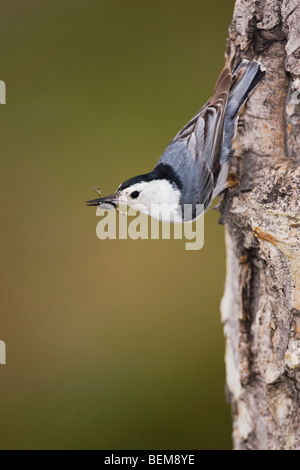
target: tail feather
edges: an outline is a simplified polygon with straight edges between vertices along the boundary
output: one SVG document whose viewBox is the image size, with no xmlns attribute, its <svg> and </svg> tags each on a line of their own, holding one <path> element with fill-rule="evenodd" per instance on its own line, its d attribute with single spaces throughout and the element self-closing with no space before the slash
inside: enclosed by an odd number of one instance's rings
<svg viewBox="0 0 300 470">
<path fill-rule="evenodd" d="M 231 157 L 233 153 L 232 145 L 232 141 L 235 135 L 239 114 L 243 106 L 249 97 L 265 74 L 265 68 L 257 61 L 249 61 L 244 58 L 232 72 L 232 82 L 228 97 L 228 100 L 225 115 L 223 143 L 220 160 L 221 168 L 214 191 L 213 196 L 214 198 L 228 187 L 228 177 Z"/>
<path fill-rule="evenodd" d="M 231 143 L 235 135 L 239 114 L 243 106 L 265 74 L 265 69 L 262 64 L 256 61 L 251 62 L 245 59 L 243 59 L 233 71 L 232 74 L 233 78 L 231 87 L 229 93 L 225 117 L 224 129 L 223 148 L 221 159 L 223 161 L 229 158 L 232 151 Z"/>
<path fill-rule="evenodd" d="M 242 108 L 245 102 L 249 97 L 265 74 L 265 69 L 258 61 L 250 61 L 243 59 L 232 73 L 233 79 L 229 94 L 225 120 L 228 119 L 234 119 Z"/>
</svg>

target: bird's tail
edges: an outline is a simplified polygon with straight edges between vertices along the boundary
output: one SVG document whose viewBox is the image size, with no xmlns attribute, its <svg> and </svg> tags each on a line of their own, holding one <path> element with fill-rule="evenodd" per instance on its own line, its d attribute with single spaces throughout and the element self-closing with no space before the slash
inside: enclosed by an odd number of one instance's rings
<svg viewBox="0 0 300 470">
<path fill-rule="evenodd" d="M 232 72 L 233 79 L 228 98 L 228 102 L 226 110 L 226 119 L 233 119 L 236 117 L 246 101 L 265 74 L 265 68 L 259 62 L 255 61 L 250 62 L 244 58 Z"/>
<path fill-rule="evenodd" d="M 224 125 L 223 145 L 220 159 L 221 169 L 216 184 L 214 192 L 214 197 L 221 193 L 228 185 L 228 177 L 230 166 L 231 157 L 233 153 L 232 144 L 235 135 L 239 114 L 245 103 L 258 84 L 265 74 L 265 68 L 257 61 L 249 61 L 244 58 L 232 72 L 232 82 L 228 97 L 228 100 L 225 114 Z"/>
<path fill-rule="evenodd" d="M 233 79 L 232 80 L 232 84 L 229 92 L 228 101 L 225 114 L 224 130 L 223 149 L 221 159 L 221 161 L 228 159 L 230 153 L 232 153 L 231 146 L 231 142 L 234 137 L 237 125 L 239 114 L 245 103 L 265 74 L 265 66 L 264 68 L 260 62 L 254 61 L 250 62 L 244 58 L 232 72 Z"/>
</svg>

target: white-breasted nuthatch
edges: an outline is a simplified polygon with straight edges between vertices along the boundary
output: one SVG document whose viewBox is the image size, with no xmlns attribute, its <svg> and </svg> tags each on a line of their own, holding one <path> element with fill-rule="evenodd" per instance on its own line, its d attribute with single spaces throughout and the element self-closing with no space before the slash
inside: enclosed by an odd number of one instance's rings
<svg viewBox="0 0 300 470">
<path fill-rule="evenodd" d="M 254 61 L 242 60 L 232 72 L 229 67 L 225 67 L 219 77 L 212 97 L 202 108 L 181 130 L 170 143 L 156 165 L 153 171 L 129 179 L 120 185 L 114 194 L 86 202 L 88 206 L 95 206 L 102 205 L 106 209 L 116 209 L 118 204 L 123 204 L 150 215 L 164 220 L 165 211 L 159 209 L 164 205 L 170 208 L 167 221 L 176 222 L 184 222 L 193 220 L 199 216 L 197 208 L 200 204 L 204 211 L 209 207 L 215 197 L 230 186 L 228 179 L 231 157 L 233 153 L 232 144 L 240 111 L 248 98 L 265 74 L 265 68 L 258 62 Z M 189 206 L 188 216 L 183 209 Z"/>
</svg>

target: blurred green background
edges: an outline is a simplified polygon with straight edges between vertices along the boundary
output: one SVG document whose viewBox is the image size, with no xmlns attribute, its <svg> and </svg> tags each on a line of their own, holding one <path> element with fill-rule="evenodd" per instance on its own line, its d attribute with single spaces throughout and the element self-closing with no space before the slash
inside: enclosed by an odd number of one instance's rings
<svg viewBox="0 0 300 470">
<path fill-rule="evenodd" d="M 16 0 L 2 4 L 0 17 L 1 75 L 7 86 L 7 104 L 1 107 L 1 300 L 0 337 L 7 345 L 7 366 L 1 366 L 0 449 L 231 449 L 231 425 L 230 410 L 225 400 L 224 342 L 219 310 L 225 275 L 224 228 L 218 224 L 218 213 L 210 210 L 205 219 L 205 243 L 202 251 L 184 251 L 184 241 L 152 240 L 97 240 L 95 231 L 98 220 L 94 208 L 86 208 L 83 201 L 96 197 L 91 186 L 100 185 L 104 194 L 110 194 L 124 179 L 151 170 L 170 140 L 211 95 L 218 74 L 223 66 L 227 32 L 233 10 L 233 1 L 121 0 Z"/>
</svg>

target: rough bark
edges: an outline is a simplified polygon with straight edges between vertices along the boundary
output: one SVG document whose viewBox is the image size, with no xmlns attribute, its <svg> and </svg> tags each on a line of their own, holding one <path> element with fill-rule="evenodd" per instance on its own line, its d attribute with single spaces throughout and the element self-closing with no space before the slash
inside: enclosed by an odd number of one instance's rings
<svg viewBox="0 0 300 470">
<path fill-rule="evenodd" d="M 234 66 L 243 58 L 260 60 L 267 70 L 266 76 L 248 102 L 239 123 L 232 170 L 238 182 L 236 186 L 228 190 L 221 203 L 221 220 L 226 226 L 227 264 L 227 279 L 221 308 L 226 340 L 227 391 L 233 414 L 233 439 L 235 449 L 300 449 L 300 194 L 300 24 L 300 0 L 236 0 L 233 20 L 230 26 L 228 45 L 226 55 L 227 63 Z"/>
</svg>

